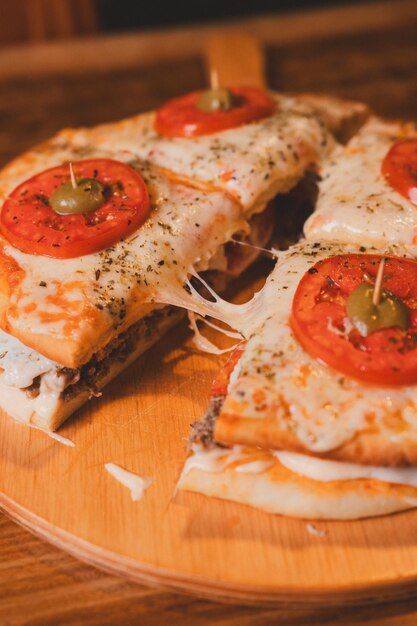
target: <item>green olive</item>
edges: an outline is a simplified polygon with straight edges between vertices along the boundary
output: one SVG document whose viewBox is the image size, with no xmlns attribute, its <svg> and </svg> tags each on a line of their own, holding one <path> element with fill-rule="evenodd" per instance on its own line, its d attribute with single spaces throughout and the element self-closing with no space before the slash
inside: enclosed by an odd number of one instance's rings
<svg viewBox="0 0 417 626">
<path fill-rule="evenodd" d="M 235 99 L 231 91 L 220 86 L 219 88 L 211 89 L 204 92 L 200 97 L 197 103 L 197 108 L 204 112 L 223 111 L 228 111 L 234 107 L 236 103 Z"/>
<path fill-rule="evenodd" d="M 93 178 L 84 178 L 77 182 L 75 189 L 71 182 L 65 183 L 56 189 L 49 199 L 49 203 L 55 212 L 61 215 L 89 213 L 101 207 L 105 201 L 105 186 L 99 181 Z"/>
<path fill-rule="evenodd" d="M 373 301 L 374 286 L 366 283 L 362 283 L 351 293 L 346 302 L 347 313 L 350 320 L 359 332 L 361 336 L 365 337 L 369 334 L 379 329 L 391 327 L 399 327 L 404 330 L 407 330 L 410 324 L 410 318 L 409 311 L 405 304 L 398 298 L 394 295 L 386 290 L 382 290 L 379 304 L 374 306 Z"/>
</svg>

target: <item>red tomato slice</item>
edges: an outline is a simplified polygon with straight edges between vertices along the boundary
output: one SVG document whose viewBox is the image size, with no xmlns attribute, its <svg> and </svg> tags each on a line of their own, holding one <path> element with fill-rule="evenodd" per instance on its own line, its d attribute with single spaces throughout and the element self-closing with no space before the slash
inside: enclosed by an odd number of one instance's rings
<svg viewBox="0 0 417 626">
<path fill-rule="evenodd" d="M 271 115 L 275 107 L 275 103 L 265 91 L 252 87 L 235 87 L 230 90 L 239 103 L 228 111 L 217 111 L 205 112 L 197 109 L 197 103 L 203 91 L 193 92 L 182 97 L 171 100 L 157 111 L 155 121 L 155 130 L 161 135 L 169 137 L 193 137 L 210 134 L 245 124 L 267 116 Z"/>
<path fill-rule="evenodd" d="M 346 327 L 346 299 L 359 284 L 375 280 L 381 257 L 377 255 L 346 254 L 334 256 L 319 262 L 306 272 L 299 284 L 294 297 L 290 323 L 295 335 L 303 347 L 310 355 L 342 373 L 362 381 L 384 385 L 401 385 L 417 383 L 417 261 L 391 256 L 386 256 L 383 280 L 383 287 L 401 299 L 410 310 L 411 326 L 406 332 L 397 327 L 384 328 L 371 333 L 366 337 L 361 337 L 356 329 L 349 331 Z"/>
<path fill-rule="evenodd" d="M 0 218 L 0 229 L 2 234 L 13 246 L 26 253 L 57 258 L 71 258 L 93 253 L 110 246 L 134 231 L 145 221 L 150 209 L 150 202 L 146 186 L 141 176 L 127 164 L 109 159 L 93 159 L 72 162 L 75 178 L 95 178 L 104 184 L 108 195 L 106 202 L 96 210 L 85 214 L 59 215 L 48 205 L 51 194 L 62 184 L 70 181 L 69 163 L 45 170 L 34 176 L 17 187 L 4 202 Z"/>
<path fill-rule="evenodd" d="M 242 354 L 244 347 L 243 343 L 234 349 L 229 358 L 224 365 L 220 370 L 212 384 L 210 394 L 212 396 L 225 396 L 227 393 L 227 389 L 230 381 L 230 377 Z"/>
<path fill-rule="evenodd" d="M 398 142 L 393 145 L 384 158 L 381 170 L 383 175 L 392 188 L 409 200 L 417 205 L 417 138 L 410 138 Z"/>
</svg>

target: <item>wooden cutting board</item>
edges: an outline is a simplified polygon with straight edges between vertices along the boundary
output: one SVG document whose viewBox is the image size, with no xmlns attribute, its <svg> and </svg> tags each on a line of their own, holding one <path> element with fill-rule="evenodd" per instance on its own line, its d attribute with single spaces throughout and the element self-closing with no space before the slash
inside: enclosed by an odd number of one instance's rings
<svg viewBox="0 0 417 626">
<path fill-rule="evenodd" d="M 206 408 L 210 382 L 223 359 L 195 352 L 190 343 L 188 327 L 184 324 L 171 331 L 170 336 L 105 389 L 102 397 L 91 401 L 60 430 L 60 434 L 73 441 L 76 447 L 68 447 L 40 432 L 18 424 L 4 414 L 0 415 L 0 506 L 10 516 L 54 544 L 82 559 L 139 581 L 165 586 L 227 601 L 294 604 L 360 602 L 402 597 L 414 593 L 417 576 L 416 511 L 376 519 L 352 522 L 317 522 L 312 526 L 304 521 L 269 515 L 249 507 L 185 492 L 175 493 L 176 482 L 186 457 L 185 447 L 190 423 L 201 416 Z M 104 463 L 115 463 L 130 471 L 153 478 L 153 482 L 140 501 L 132 501 L 129 491 L 105 471 Z M 259 264 L 252 272 L 250 286 L 238 291 L 240 301 L 262 282 L 255 276 L 268 270 Z"/>
<path fill-rule="evenodd" d="M 223 359 L 195 352 L 187 339 L 188 330 L 183 324 L 108 387 L 101 398 L 93 400 L 81 410 L 60 430 L 60 434 L 74 442 L 76 447 L 68 447 L 41 432 L 27 428 L 0 413 L 0 506 L 10 516 L 46 539 L 82 559 L 140 581 L 187 591 L 212 598 L 252 603 L 311 604 L 335 604 L 399 598 L 414 594 L 417 572 L 416 511 L 357 522 L 318 522 L 312 526 L 304 521 L 268 515 L 248 507 L 184 492 L 175 494 L 175 486 L 186 456 L 185 447 L 191 422 L 201 416 L 206 408 L 210 382 Z M 154 479 L 141 501 L 133 502 L 127 489 L 106 472 L 104 463 L 115 463 L 130 471 Z M 262 65 L 254 52 L 247 82 L 258 84 Z M 239 293 L 243 299 L 259 284 L 256 273 L 266 274 L 261 265 Z M 221 82 L 231 82 L 230 75 L 240 70 L 239 57 L 222 69 Z M 224 44 L 213 43 L 208 54 L 216 56 Z"/>
</svg>

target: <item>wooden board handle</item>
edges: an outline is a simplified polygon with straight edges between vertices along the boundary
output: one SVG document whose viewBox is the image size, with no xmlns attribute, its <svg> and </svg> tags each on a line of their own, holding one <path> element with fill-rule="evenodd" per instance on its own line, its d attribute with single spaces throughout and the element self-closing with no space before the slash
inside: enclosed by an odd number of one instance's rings
<svg viewBox="0 0 417 626">
<path fill-rule="evenodd" d="M 265 62 L 263 49 L 258 39 L 248 33 L 239 31 L 229 31 L 212 36 L 208 41 L 206 49 L 206 58 L 209 76 L 215 70 L 219 85 L 229 87 L 234 85 L 266 87 L 265 72 Z"/>
</svg>

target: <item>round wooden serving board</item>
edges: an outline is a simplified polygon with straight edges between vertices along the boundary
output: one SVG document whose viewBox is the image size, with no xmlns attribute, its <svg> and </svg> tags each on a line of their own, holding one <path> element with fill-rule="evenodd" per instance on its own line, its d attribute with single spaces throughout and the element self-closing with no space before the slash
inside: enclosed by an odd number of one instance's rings
<svg viewBox="0 0 417 626">
<path fill-rule="evenodd" d="M 365 602 L 398 597 L 413 593 L 417 578 L 417 511 L 357 522 L 317 522 L 313 529 L 304 521 L 269 515 L 245 506 L 184 492 L 175 493 L 176 482 L 186 457 L 185 447 L 191 423 L 205 412 L 210 383 L 222 359 L 193 351 L 185 324 L 179 326 L 104 390 L 103 397 L 91 401 L 60 429 L 60 433 L 74 442 L 76 447 L 68 447 L 40 432 L 15 422 L 4 414 L 0 415 L 0 506 L 13 518 L 44 538 L 82 559 L 142 582 L 161 585 L 219 599 L 252 603 L 322 603 Z M 132 501 L 129 490 L 117 482 L 103 467 L 108 462 L 116 463 L 130 471 L 153 478 L 153 483 L 139 502 Z"/>
</svg>

